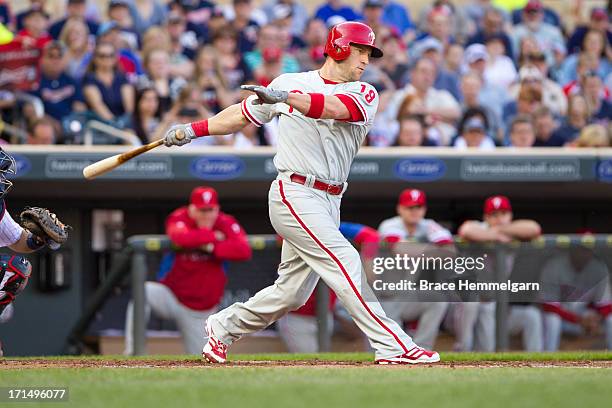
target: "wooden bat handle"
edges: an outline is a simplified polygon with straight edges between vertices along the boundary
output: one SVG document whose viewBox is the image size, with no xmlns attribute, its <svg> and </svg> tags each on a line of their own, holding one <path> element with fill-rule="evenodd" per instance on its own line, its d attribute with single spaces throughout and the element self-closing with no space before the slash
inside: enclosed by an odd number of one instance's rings
<svg viewBox="0 0 612 408">
<path fill-rule="evenodd" d="M 145 145 L 121 154 L 115 155 L 91 164 L 83 169 L 83 174 L 85 178 L 90 180 L 114 169 L 129 160 L 137 156 L 153 149 L 163 144 L 164 144 L 164 139 L 160 139 Z"/>
</svg>

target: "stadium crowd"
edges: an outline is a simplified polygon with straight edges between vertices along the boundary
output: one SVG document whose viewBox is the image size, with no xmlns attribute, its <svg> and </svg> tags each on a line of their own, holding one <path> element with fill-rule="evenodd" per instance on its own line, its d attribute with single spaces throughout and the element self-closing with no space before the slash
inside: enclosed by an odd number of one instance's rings
<svg viewBox="0 0 612 408">
<path fill-rule="evenodd" d="M 361 80 L 374 84 L 381 96 L 378 114 L 366 140 L 369 146 L 451 146 L 457 149 L 542 146 L 611 147 L 612 32 L 609 7 L 582 11 L 577 2 L 575 18 L 565 20 L 539 0 L 530 0 L 517 10 L 506 0 L 474 0 L 457 4 L 450 0 L 437 0 L 417 11 L 406 3 L 389 0 L 367 0 L 359 6 L 340 0 L 325 1 L 312 14 L 296 0 L 267 0 L 255 5 L 253 0 L 234 0 L 222 6 L 207 0 L 111 0 L 105 9 L 92 0 L 66 0 L 64 15 L 52 19 L 45 0 L 30 0 L 27 9 L 14 15 L 7 1 L 0 0 L 0 104 L 3 142 L 38 144 L 81 144 L 87 122 L 96 120 L 131 133 L 142 143 L 158 138 L 169 125 L 208 117 L 245 97 L 238 87 L 246 82 L 267 85 L 281 73 L 318 69 L 324 58 L 323 49 L 329 27 L 344 20 L 361 20 L 372 26 L 386 57 L 371 61 Z M 239 148 L 276 144 L 275 123 L 258 128 L 251 125 L 238 134 L 199 139 L 198 144 L 230 145 Z M 117 143 L 117 139 L 99 138 L 93 143 Z"/>
</svg>

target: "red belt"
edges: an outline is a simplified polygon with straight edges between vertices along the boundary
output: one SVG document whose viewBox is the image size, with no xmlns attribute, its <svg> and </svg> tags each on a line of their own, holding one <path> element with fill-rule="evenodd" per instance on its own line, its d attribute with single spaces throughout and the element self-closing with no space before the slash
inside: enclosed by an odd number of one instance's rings
<svg viewBox="0 0 612 408">
<path fill-rule="evenodd" d="M 338 185 L 330 184 L 317 180 L 315 180 L 312 188 L 319 190 L 325 191 L 331 195 L 339 195 L 343 192 L 344 186 L 343 184 Z M 304 176 L 299 174 L 293 173 L 290 177 L 291 181 L 299 184 L 306 185 L 307 178 Z"/>
</svg>

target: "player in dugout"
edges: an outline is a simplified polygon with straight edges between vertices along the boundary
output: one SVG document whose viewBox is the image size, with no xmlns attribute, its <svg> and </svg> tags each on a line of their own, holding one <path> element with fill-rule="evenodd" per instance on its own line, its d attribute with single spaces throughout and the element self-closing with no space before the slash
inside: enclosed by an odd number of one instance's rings
<svg viewBox="0 0 612 408">
<path fill-rule="evenodd" d="M 189 205 L 178 208 L 170 214 L 166 221 L 166 233 L 174 245 L 180 248 L 175 254 L 169 270 L 159 282 L 146 282 L 145 289 L 147 322 L 151 311 L 160 318 L 175 321 L 183 337 L 185 351 L 190 354 L 200 354 L 205 342 L 203 335 L 205 322 L 208 317 L 216 311 L 223 295 L 226 281 L 223 262 L 228 261 L 245 261 L 251 258 L 251 249 L 245 232 L 235 218 L 220 211 L 217 191 L 211 187 L 201 186 L 192 191 Z M 125 354 L 133 354 L 132 326 L 133 322 L 133 305 L 129 303 L 126 315 L 126 335 Z"/>
<path fill-rule="evenodd" d="M 511 202 L 508 197 L 501 195 L 497 195 L 486 198 L 483 209 L 483 221 L 470 220 L 463 223 L 458 232 L 463 239 L 473 242 L 494 242 L 507 243 L 513 240 L 527 241 L 537 238 L 541 233 L 541 227 L 536 221 L 528 219 L 514 219 Z M 457 341 L 455 348 L 459 351 L 471 351 L 475 349 L 481 351 L 494 351 L 496 342 L 495 335 L 495 302 L 482 298 L 480 302 L 466 302 L 455 304 L 454 313 L 454 326 L 457 336 Z M 533 303 L 515 303 L 510 303 L 510 312 L 508 318 L 508 329 L 510 334 L 522 333 L 523 346 L 526 351 L 541 351 L 543 347 L 542 315 L 539 306 Z"/>
</svg>

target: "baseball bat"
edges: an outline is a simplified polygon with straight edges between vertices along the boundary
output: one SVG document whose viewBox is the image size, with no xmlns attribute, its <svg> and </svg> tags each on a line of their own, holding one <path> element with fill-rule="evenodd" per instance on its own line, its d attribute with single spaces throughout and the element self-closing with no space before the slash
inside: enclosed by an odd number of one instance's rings
<svg viewBox="0 0 612 408">
<path fill-rule="evenodd" d="M 83 174 L 86 179 L 91 180 L 112 170 L 118 167 L 129 160 L 153 149 L 165 143 L 163 138 L 142 146 L 131 150 L 127 152 L 106 158 L 91 164 L 83 169 Z M 176 131 L 176 138 L 181 141 L 184 137 L 184 132 L 180 129 Z"/>
</svg>

